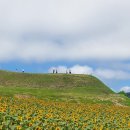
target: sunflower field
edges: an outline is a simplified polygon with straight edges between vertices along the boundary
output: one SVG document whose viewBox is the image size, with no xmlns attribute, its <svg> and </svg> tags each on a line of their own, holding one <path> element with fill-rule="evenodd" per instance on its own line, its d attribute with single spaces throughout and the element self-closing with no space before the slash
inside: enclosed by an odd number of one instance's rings
<svg viewBox="0 0 130 130">
<path fill-rule="evenodd" d="M 34 98 L 24 98 L 0 97 L 0 130 L 130 130 L 130 107 L 119 106 L 111 105 L 96 104 L 66 103 L 62 102 L 46 101 Z"/>
</svg>

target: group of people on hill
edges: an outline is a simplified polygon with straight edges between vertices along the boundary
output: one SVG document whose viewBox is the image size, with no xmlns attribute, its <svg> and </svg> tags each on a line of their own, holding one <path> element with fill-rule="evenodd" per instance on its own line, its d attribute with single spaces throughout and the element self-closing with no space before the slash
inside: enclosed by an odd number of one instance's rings
<svg viewBox="0 0 130 130">
<path fill-rule="evenodd" d="M 57 69 L 53 69 L 53 74 L 58 74 L 58 70 Z M 71 74 L 71 70 L 67 71 L 69 70 L 66 70 L 66 74 Z"/>
<path fill-rule="evenodd" d="M 58 74 L 58 70 L 57 69 L 53 69 L 53 74 Z M 71 74 L 71 70 L 66 70 L 66 74 Z M 22 70 L 23 74 L 25 72 L 23 68 Z M 16 72 L 18 72 L 18 69 L 16 67 Z"/>
</svg>

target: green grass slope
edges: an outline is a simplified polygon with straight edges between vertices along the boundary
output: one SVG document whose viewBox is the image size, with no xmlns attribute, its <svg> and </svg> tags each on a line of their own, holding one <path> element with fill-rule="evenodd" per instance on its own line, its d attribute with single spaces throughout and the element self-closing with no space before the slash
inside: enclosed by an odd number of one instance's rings
<svg viewBox="0 0 130 130">
<path fill-rule="evenodd" d="M 10 72 L 0 71 L 0 86 L 11 87 L 16 87 L 41 88 L 51 88 L 66 89 L 71 88 L 69 89 L 77 88 L 79 88 L 78 89 L 78 91 L 87 92 L 87 91 L 91 93 L 105 93 L 107 94 L 112 93 L 112 89 L 111 91 L 104 83 L 103 84 L 100 80 L 93 76 L 88 75 L 84 75 L 64 74 L 36 74 L 24 73 L 20 73 Z M 85 91 L 82 91 L 82 89 L 79 89 L 80 88 L 84 88 Z"/>
<path fill-rule="evenodd" d="M 106 103 L 122 105 L 130 105 L 129 100 L 128 98 L 127 98 L 123 95 L 116 94 L 108 87 L 101 81 L 97 78 L 93 76 L 89 75 L 85 75 L 67 74 L 41 74 L 21 73 L 2 71 L 0 71 L 0 95 L 5 96 L 21 96 L 26 98 L 27 97 L 34 97 L 41 98 L 47 100 L 63 101 L 72 102 L 77 102 L 82 103 L 80 102 L 87 103 Z"/>
</svg>

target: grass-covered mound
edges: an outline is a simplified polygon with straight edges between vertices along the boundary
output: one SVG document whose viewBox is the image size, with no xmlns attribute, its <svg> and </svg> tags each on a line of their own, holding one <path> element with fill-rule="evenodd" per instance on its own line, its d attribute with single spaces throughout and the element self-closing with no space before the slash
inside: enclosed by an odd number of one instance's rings
<svg viewBox="0 0 130 130">
<path fill-rule="evenodd" d="M 123 105 L 130 105 L 130 101 L 126 96 L 118 94 L 116 94 L 110 89 L 105 84 L 95 77 L 90 75 L 85 75 L 65 74 L 41 74 L 21 73 L 3 71 L 0 71 L 0 95 L 4 96 L 17 97 L 35 97 L 46 100 L 61 101 L 69 102 L 86 103 L 94 103 L 92 104 L 99 103 Z"/>
<path fill-rule="evenodd" d="M 40 74 L 22 73 L 8 72 L 4 71 L 0 71 L 0 86 L 9 87 L 16 87 L 41 88 L 46 88 L 69 89 L 78 88 L 78 91 L 81 91 L 82 93 L 86 92 L 95 93 L 107 93 L 105 94 L 113 93 L 107 86 L 98 79 L 95 77 L 90 75 L 86 75 L 62 74 Z M 81 87 L 85 88 L 83 90 L 85 91 L 82 91 Z"/>
</svg>

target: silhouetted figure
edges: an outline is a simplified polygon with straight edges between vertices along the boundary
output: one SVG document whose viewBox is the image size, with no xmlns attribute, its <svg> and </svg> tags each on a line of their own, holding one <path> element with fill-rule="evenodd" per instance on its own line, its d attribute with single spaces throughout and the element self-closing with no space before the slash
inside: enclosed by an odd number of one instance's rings
<svg viewBox="0 0 130 130">
<path fill-rule="evenodd" d="M 24 73 L 24 69 L 22 69 L 23 74 Z"/>
<path fill-rule="evenodd" d="M 69 70 L 69 74 L 71 74 L 71 70 Z"/>
<path fill-rule="evenodd" d="M 56 71 L 56 75 L 58 73 L 57 69 Z"/>
<path fill-rule="evenodd" d="M 55 69 L 53 69 L 53 75 L 55 73 Z"/>
</svg>

